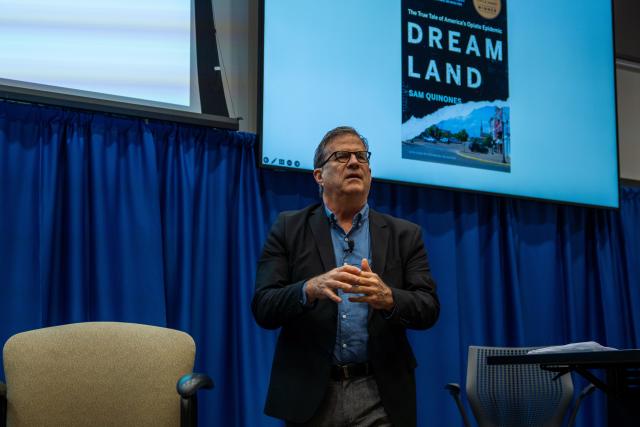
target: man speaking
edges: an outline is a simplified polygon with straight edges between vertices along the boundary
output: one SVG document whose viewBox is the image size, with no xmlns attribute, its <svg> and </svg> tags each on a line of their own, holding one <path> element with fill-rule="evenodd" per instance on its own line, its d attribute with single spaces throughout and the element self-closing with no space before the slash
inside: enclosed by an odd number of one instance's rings
<svg viewBox="0 0 640 427">
<path fill-rule="evenodd" d="M 288 426 L 416 426 L 415 358 L 406 336 L 406 329 L 427 329 L 435 323 L 439 314 L 439 304 L 418 225 L 371 210 L 367 203 L 371 182 L 370 155 L 366 140 L 352 127 L 338 127 L 328 132 L 315 150 L 313 175 L 320 188 L 322 203 L 297 211 L 281 213 L 270 231 L 258 264 L 252 310 L 258 324 L 269 329 L 281 328 L 273 363 L 265 414 L 286 420 Z"/>
</svg>

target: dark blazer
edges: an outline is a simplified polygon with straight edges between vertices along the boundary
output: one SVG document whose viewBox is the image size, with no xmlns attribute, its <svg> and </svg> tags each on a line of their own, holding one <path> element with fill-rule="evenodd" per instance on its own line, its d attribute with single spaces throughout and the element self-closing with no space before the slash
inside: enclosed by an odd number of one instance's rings
<svg viewBox="0 0 640 427">
<path fill-rule="evenodd" d="M 320 300 L 309 308 L 301 304 L 302 287 L 305 281 L 336 267 L 330 232 L 330 225 L 322 205 L 314 205 L 301 210 L 281 213 L 273 226 L 265 244 L 258 265 L 255 292 L 252 303 L 252 310 L 258 324 L 269 329 L 281 328 L 275 352 L 265 410 L 265 414 L 293 422 L 305 422 L 311 418 L 319 406 L 328 386 L 337 326 L 337 304 L 328 299 Z M 386 318 L 379 310 L 370 310 L 368 326 L 369 336 L 368 353 L 383 404 L 394 426 L 416 426 L 415 369 L 417 364 L 405 332 L 407 328 L 426 329 L 435 323 L 439 314 L 439 304 L 422 239 L 420 227 L 412 223 L 370 210 L 369 219 L 372 268 L 392 290 L 396 308 L 392 317 Z"/>
</svg>

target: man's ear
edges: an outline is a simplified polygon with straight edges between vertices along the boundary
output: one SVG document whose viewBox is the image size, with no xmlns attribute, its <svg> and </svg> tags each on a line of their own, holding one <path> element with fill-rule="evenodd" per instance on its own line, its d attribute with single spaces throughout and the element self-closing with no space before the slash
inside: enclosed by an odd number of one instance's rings
<svg viewBox="0 0 640 427">
<path fill-rule="evenodd" d="M 313 176 L 316 182 L 321 186 L 323 185 L 322 169 L 321 168 L 317 168 L 313 170 Z"/>
</svg>

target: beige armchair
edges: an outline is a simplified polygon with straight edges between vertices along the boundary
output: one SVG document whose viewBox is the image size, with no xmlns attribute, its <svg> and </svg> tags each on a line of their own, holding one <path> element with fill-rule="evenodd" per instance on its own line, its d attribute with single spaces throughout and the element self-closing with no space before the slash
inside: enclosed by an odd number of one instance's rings
<svg viewBox="0 0 640 427">
<path fill-rule="evenodd" d="M 0 424 L 12 427 L 27 426 L 161 426 L 194 425 L 196 418 L 196 391 L 200 388 L 212 388 L 213 382 L 205 375 L 192 373 L 195 355 L 195 343 L 189 335 L 179 331 L 147 325 L 110 322 L 87 322 L 39 329 L 17 334 L 6 342 L 2 353 L 7 387 L 0 383 Z"/>
</svg>

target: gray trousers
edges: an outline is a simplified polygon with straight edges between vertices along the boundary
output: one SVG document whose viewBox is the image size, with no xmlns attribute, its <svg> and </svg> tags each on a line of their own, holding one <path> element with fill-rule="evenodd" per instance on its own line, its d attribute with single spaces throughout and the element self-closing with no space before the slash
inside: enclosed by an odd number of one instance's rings
<svg viewBox="0 0 640 427">
<path fill-rule="evenodd" d="M 324 398 L 316 413 L 308 422 L 299 424 L 287 422 L 286 427 L 391 427 L 392 425 L 382 405 L 377 385 L 373 376 L 365 376 L 341 381 L 331 380 Z"/>
</svg>

